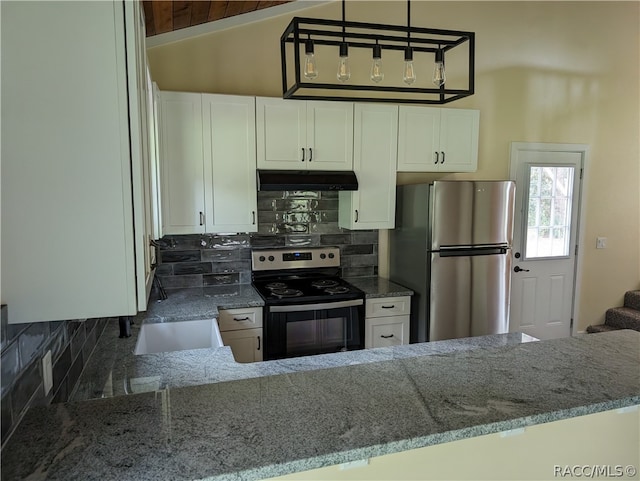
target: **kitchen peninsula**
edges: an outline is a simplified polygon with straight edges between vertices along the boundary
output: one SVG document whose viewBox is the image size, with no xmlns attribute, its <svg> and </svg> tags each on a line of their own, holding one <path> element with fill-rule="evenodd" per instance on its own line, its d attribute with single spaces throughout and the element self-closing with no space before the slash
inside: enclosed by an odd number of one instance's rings
<svg viewBox="0 0 640 481">
<path fill-rule="evenodd" d="M 162 387 L 152 392 L 32 408 L 2 454 L 2 479 L 125 480 L 260 479 L 417 449 L 427 446 L 633 406 L 640 404 L 640 332 L 626 330 L 549 341 L 494 344 L 473 349 L 454 349 L 469 342 L 465 339 L 433 343 L 415 356 L 403 357 L 401 352 L 418 348 L 414 345 L 386 348 L 387 360 L 353 364 L 359 352 L 347 353 L 341 366 L 296 372 L 292 358 L 289 373 L 183 387 Z"/>
</svg>

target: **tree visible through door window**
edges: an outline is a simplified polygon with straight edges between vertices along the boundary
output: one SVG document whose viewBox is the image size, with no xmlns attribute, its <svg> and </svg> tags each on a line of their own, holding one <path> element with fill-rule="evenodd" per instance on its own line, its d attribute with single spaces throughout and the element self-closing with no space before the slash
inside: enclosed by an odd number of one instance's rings
<svg viewBox="0 0 640 481">
<path fill-rule="evenodd" d="M 548 257 L 565 257 L 569 256 L 571 224 L 571 207 L 572 203 L 574 167 L 536 166 L 532 165 L 529 169 L 529 187 L 525 252 L 525 259 Z"/>
</svg>

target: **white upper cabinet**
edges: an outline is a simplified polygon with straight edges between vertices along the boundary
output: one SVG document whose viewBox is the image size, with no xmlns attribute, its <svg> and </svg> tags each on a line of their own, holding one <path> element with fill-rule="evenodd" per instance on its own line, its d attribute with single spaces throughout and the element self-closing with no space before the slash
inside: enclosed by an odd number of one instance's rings
<svg viewBox="0 0 640 481">
<path fill-rule="evenodd" d="M 134 315 L 146 303 L 145 282 L 136 283 L 136 277 L 148 278 L 136 262 L 136 247 L 145 241 L 145 227 L 134 209 L 141 208 L 140 180 L 143 133 L 139 128 L 143 105 L 136 107 L 141 86 L 136 75 L 144 61 L 135 58 L 141 46 L 130 43 L 144 38 L 144 32 L 130 32 L 142 25 L 128 16 L 141 3 L 107 2 L 1 2 L 2 56 L 2 266 L 2 301 L 8 305 L 9 323 L 17 323 Z"/>
<path fill-rule="evenodd" d="M 331 102 L 286 100 L 275 98 L 257 97 L 256 102 L 256 121 L 257 167 L 261 169 L 305 170 L 351 170 L 353 159 L 353 104 L 348 102 Z"/>
<path fill-rule="evenodd" d="M 206 232 L 255 232 L 257 228 L 256 149 L 255 134 L 255 101 L 254 97 L 202 94 L 203 114 L 205 183 L 206 205 Z"/>
<path fill-rule="evenodd" d="M 162 193 L 163 233 L 170 234 L 255 232 L 257 228 L 256 156 L 255 151 L 255 101 L 253 97 L 247 97 L 179 92 L 161 92 L 162 154 Z"/>
<path fill-rule="evenodd" d="M 340 191 L 339 196 L 339 227 L 351 229 L 387 229 L 395 227 L 396 172 L 398 115 L 398 107 L 394 105 L 380 104 L 359 104 L 355 104 L 354 157 L 354 170 L 358 179 L 358 191 Z"/>
<path fill-rule="evenodd" d="M 469 172 L 477 170 L 479 121 L 479 110 L 473 110 L 420 107 L 414 106 L 399 106 L 398 159 L 397 171 L 420 172 Z"/>
<path fill-rule="evenodd" d="M 163 234 L 205 233 L 205 190 L 202 117 L 202 95 L 182 92 L 161 92 L 161 161 Z"/>
</svg>

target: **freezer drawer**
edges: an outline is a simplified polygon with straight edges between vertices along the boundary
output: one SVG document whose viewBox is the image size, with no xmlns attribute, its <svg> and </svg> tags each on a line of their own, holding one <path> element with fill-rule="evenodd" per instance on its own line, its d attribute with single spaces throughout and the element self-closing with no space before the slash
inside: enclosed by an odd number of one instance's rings
<svg viewBox="0 0 640 481">
<path fill-rule="evenodd" d="M 511 245 L 513 229 L 513 210 L 515 190 L 515 183 L 510 181 L 435 181 L 430 189 L 430 240 L 431 250 L 438 250 L 443 247 L 458 246 L 501 245 Z"/>
<path fill-rule="evenodd" d="M 429 341 L 441 340 L 483 335 L 504 333 L 508 333 L 511 257 L 508 252 L 503 254 L 460 256 L 440 256 L 438 252 L 431 255 L 430 277 L 429 322 Z"/>
</svg>

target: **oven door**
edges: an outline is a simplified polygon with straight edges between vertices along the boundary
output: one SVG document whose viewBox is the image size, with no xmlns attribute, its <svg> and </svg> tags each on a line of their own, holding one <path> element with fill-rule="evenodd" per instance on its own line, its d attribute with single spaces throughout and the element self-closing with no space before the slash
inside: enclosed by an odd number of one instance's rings
<svg viewBox="0 0 640 481">
<path fill-rule="evenodd" d="M 278 306 L 267 306 L 265 314 L 266 321 L 264 336 L 264 355 L 267 360 L 362 349 L 364 348 L 364 303 L 363 299 L 350 300 L 324 303 Z"/>
</svg>

